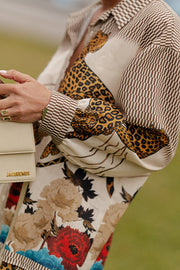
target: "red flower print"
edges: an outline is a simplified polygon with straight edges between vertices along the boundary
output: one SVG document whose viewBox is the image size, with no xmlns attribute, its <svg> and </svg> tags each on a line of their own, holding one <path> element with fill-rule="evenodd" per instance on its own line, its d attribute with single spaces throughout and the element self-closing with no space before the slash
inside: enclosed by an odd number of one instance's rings
<svg viewBox="0 0 180 270">
<path fill-rule="evenodd" d="M 97 261 L 101 261 L 102 259 L 102 265 L 104 265 L 108 255 L 110 247 L 112 240 L 112 235 L 111 235 L 108 240 L 106 244 L 105 244 L 98 257 L 96 260 Z"/>
<path fill-rule="evenodd" d="M 19 198 L 22 186 L 22 183 L 12 183 L 10 189 L 6 204 L 6 208 L 12 209 L 11 208 L 12 206 L 16 206 L 14 207 L 16 208 Z"/>
<path fill-rule="evenodd" d="M 78 270 L 77 265 L 82 266 L 89 250 L 91 245 L 90 240 L 87 235 L 81 232 L 80 232 L 76 229 L 72 229 L 71 227 L 67 226 L 67 227 L 60 229 L 59 233 L 57 237 L 51 237 L 47 239 L 47 243 L 50 255 L 54 255 L 59 258 L 62 257 L 63 259 L 62 263 L 64 266 L 66 270 Z"/>
</svg>

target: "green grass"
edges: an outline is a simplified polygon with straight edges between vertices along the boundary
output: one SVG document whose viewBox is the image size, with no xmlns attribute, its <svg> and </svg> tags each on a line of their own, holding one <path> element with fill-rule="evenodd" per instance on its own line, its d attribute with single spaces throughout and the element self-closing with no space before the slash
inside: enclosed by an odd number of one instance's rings
<svg viewBox="0 0 180 270">
<path fill-rule="evenodd" d="M 50 58 L 53 54 L 56 48 L 46 46 L 37 42 L 21 38 L 19 38 L 15 36 L 7 35 L 4 33 L 0 33 L 0 69 L 15 69 L 24 73 L 26 73 L 36 78 L 46 65 Z"/>
<path fill-rule="evenodd" d="M 123 217 L 116 229 L 113 240 L 113 244 L 110 251 L 110 255 L 104 270 L 119 270 L 123 269 L 130 270 L 180 270 L 180 234 L 179 230 L 180 224 L 180 198 L 179 194 L 180 188 L 180 175 L 179 171 L 180 159 L 180 146 L 176 156 L 167 168 L 160 172 L 153 174 L 138 194 L 136 198 Z M 1 54 L 0 61 L 0 69 L 16 69 L 22 72 L 27 73 L 36 78 L 46 65 L 56 48 L 46 46 L 29 40 L 24 40 L 14 36 L 9 36 L 2 33 L 0 36 L 0 50 Z"/>
</svg>

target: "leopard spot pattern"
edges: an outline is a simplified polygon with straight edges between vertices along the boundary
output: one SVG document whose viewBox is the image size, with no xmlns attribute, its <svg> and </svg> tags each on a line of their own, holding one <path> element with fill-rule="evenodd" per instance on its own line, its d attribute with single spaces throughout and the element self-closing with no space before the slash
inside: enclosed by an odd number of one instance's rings
<svg viewBox="0 0 180 270">
<path fill-rule="evenodd" d="M 162 148 L 168 145 L 169 143 L 169 138 L 168 136 L 162 128 L 162 130 L 158 130 L 152 127 L 148 128 L 144 127 L 142 127 L 128 123 L 126 123 L 127 129 L 127 134 L 129 138 L 130 141 L 131 139 L 132 146 L 134 150 L 138 155 L 139 157 L 144 158 L 157 152 Z"/>
<path fill-rule="evenodd" d="M 11 264 L 4 262 L 3 261 L 0 267 L 0 270 L 23 270 L 23 268 L 19 268 L 18 266 L 15 266 Z"/>
<path fill-rule="evenodd" d="M 87 53 L 96 51 L 100 49 L 106 42 L 108 38 L 108 36 L 99 31 L 95 36 L 83 50 L 81 54 L 67 73 L 61 83 L 58 91 L 74 99 L 78 100 L 86 98 L 98 98 L 102 100 L 110 102 L 110 103 L 114 103 L 114 99 L 112 94 L 94 72 L 89 68 L 84 59 Z"/>
<path fill-rule="evenodd" d="M 169 139 L 166 133 L 162 130 L 158 130 L 154 128 L 146 128 L 135 125 L 130 124 L 125 121 L 124 117 L 114 105 L 110 106 L 108 102 L 100 101 L 102 100 L 91 99 L 89 105 L 85 111 L 77 110 L 73 119 L 72 124 L 74 131 L 67 134 L 67 138 L 77 138 L 83 141 L 94 135 L 99 135 L 101 134 L 108 135 L 115 131 L 118 135 L 127 148 L 136 153 L 141 159 L 151 155 L 155 153 L 165 146 L 169 144 Z"/>
</svg>

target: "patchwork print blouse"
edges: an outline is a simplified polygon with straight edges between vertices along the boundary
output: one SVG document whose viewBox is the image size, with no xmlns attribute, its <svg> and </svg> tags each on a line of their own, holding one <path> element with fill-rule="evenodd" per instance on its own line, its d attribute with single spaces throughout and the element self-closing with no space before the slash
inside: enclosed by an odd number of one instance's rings
<svg viewBox="0 0 180 270">
<path fill-rule="evenodd" d="M 46 115 L 42 122 L 34 124 L 36 144 L 37 177 L 36 181 L 28 185 L 24 185 L 19 200 L 19 195 L 22 187 L 21 183 L 11 184 L 3 215 L 1 239 L 4 244 L 1 254 L 2 264 L 0 269 L 22 269 L 29 270 L 42 269 L 53 270 L 102 269 L 106 258 L 115 226 L 151 172 L 164 168 L 172 159 L 176 150 L 179 133 L 179 118 L 180 114 L 179 105 L 179 48 L 180 42 L 179 19 L 173 11 L 161 0 L 122 0 L 117 6 L 106 12 L 96 21 L 88 27 L 88 33 L 84 48 L 71 68 L 66 72 L 70 57 L 83 35 L 95 10 L 99 7 L 100 2 L 70 16 L 65 37 L 60 47 L 46 68 L 39 77 L 39 81 L 53 91 Z M 9 187 L 1 186 L 1 192 Z"/>
</svg>

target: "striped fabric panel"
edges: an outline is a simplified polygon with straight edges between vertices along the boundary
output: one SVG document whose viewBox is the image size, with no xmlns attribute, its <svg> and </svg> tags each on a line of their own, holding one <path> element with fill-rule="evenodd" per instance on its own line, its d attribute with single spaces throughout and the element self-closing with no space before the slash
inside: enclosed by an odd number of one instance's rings
<svg viewBox="0 0 180 270">
<path fill-rule="evenodd" d="M 120 2 L 116 7 L 112 9 L 112 13 L 116 19 L 116 21 L 119 27 L 119 29 L 121 28 L 128 22 L 144 7 L 153 0 L 127 0 L 125 1 L 120 1 Z"/>
<path fill-rule="evenodd" d="M 49 102 L 47 112 L 44 119 L 42 121 L 40 125 L 40 130 L 47 134 L 51 135 L 54 141 L 54 142 L 59 143 L 63 140 L 71 123 L 73 117 L 76 109 L 77 107 L 77 101 L 74 100 L 64 95 L 54 91 Z"/>
<path fill-rule="evenodd" d="M 139 11 L 139 13 L 135 16 L 129 16 L 130 20 L 128 24 L 125 25 L 124 19 L 121 17 L 114 11 L 114 20 L 110 20 L 104 23 L 102 27 L 103 32 L 107 33 L 111 32 L 112 35 L 119 39 L 124 38 L 130 39 L 134 42 L 138 43 L 141 47 L 143 49 L 152 43 L 155 39 L 161 36 L 161 39 L 159 39 L 159 45 L 173 47 L 176 51 L 180 50 L 179 45 L 180 47 L 179 39 L 180 39 L 179 35 L 180 19 L 173 16 L 171 11 L 167 5 L 161 0 L 154 0 Z M 115 20 L 119 27 L 117 28 L 115 24 Z M 121 27 L 121 23 L 123 23 L 123 27 Z M 128 12 L 123 10 L 121 11 L 123 14 L 123 11 Z"/>
<path fill-rule="evenodd" d="M 137 15 L 132 18 L 130 22 L 120 29 L 122 19 L 114 12 L 115 18 L 108 20 L 102 27 L 103 32 L 109 33 L 118 39 L 124 38 L 138 44 L 141 49 L 139 54 L 131 63 L 125 72 L 120 85 L 117 104 L 121 104 L 127 116 L 127 121 L 136 124 L 147 127 L 151 125 L 158 129 L 165 129 L 170 138 L 170 143 L 167 148 L 165 160 L 167 161 L 173 157 L 177 144 L 179 135 L 180 103 L 180 78 L 179 74 L 180 64 L 180 20 L 162 0 L 153 0 L 140 11 Z M 117 27 L 114 23 L 115 20 L 120 22 Z M 124 6 L 122 12 L 126 10 L 125 14 L 128 9 Z"/>
<path fill-rule="evenodd" d="M 17 266 L 26 270 L 49 270 L 49 268 L 47 268 L 35 262 L 24 256 L 20 255 L 16 253 L 11 252 L 7 250 L 4 250 L 3 254 L 1 256 L 1 260 L 4 262 Z"/>
<path fill-rule="evenodd" d="M 127 120 L 132 123 L 137 123 L 142 126 L 148 127 L 150 122 L 156 129 L 164 129 L 170 138 L 170 143 L 168 153 L 171 156 L 175 150 L 177 143 L 179 127 L 180 112 L 179 103 L 180 105 L 179 88 L 179 82 L 177 70 L 177 67 L 180 63 L 176 52 L 168 52 L 162 48 L 162 50 L 158 48 L 156 53 L 156 57 L 151 58 L 149 54 L 144 54 L 145 57 L 137 58 L 135 62 L 127 71 L 121 83 L 121 90 L 119 93 L 119 98 L 121 101 L 123 107 L 126 108 Z M 168 68 L 167 64 L 169 62 L 174 64 Z M 142 71 L 142 62 L 145 63 Z"/>
</svg>

